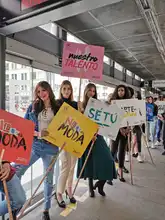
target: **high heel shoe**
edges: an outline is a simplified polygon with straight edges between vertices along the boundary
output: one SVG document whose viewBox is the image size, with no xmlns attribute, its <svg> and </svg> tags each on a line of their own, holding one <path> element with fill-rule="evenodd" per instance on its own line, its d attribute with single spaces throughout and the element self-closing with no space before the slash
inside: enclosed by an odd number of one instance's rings
<svg viewBox="0 0 165 220">
<path fill-rule="evenodd" d="M 123 172 L 128 174 L 129 173 L 128 169 L 124 166 L 123 168 Z"/>
<path fill-rule="evenodd" d="M 64 200 L 61 201 L 61 203 L 58 199 L 57 193 L 56 195 L 55 193 L 55 198 L 57 201 L 58 206 L 61 208 L 66 208 L 66 204 Z"/>
<path fill-rule="evenodd" d="M 119 180 L 122 182 L 126 182 L 126 181 L 123 176 L 120 175 L 118 171 L 117 172 L 118 177 L 119 175 Z"/>
<path fill-rule="evenodd" d="M 106 181 L 100 181 L 102 180 L 98 181 L 97 181 L 94 186 L 93 188 L 95 191 L 97 187 L 98 189 L 99 194 L 103 196 L 104 198 L 106 195 L 104 191 L 103 192 L 103 188 L 104 186 Z"/>
<path fill-rule="evenodd" d="M 75 198 L 73 196 L 70 198 L 68 193 L 66 189 L 65 194 L 66 192 L 66 199 L 68 196 L 70 201 L 73 205 L 74 204 L 77 202 Z"/>
</svg>

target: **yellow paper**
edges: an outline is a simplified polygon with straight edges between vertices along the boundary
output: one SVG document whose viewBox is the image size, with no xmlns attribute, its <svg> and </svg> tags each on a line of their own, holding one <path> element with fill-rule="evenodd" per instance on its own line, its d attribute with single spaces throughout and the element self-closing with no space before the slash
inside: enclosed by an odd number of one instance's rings
<svg viewBox="0 0 165 220">
<path fill-rule="evenodd" d="M 48 141 L 54 145 L 60 147 L 65 143 L 66 143 L 64 150 L 70 153 L 79 158 L 81 157 L 98 129 L 98 125 L 94 122 L 78 111 L 76 110 L 66 103 L 64 103 L 48 127 L 49 136 L 45 137 L 44 139 Z"/>
<path fill-rule="evenodd" d="M 63 209 L 65 210 L 61 212 L 60 215 L 64 217 L 68 216 L 68 215 L 74 210 L 68 207 L 65 209 Z"/>
</svg>

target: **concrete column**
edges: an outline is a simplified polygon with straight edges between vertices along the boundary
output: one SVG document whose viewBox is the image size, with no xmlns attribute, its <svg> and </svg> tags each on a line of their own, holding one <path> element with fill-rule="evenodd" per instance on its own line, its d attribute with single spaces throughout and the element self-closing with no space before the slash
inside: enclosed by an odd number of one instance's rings
<svg viewBox="0 0 165 220">
<path fill-rule="evenodd" d="M 1 109 L 5 109 L 5 82 L 6 84 L 5 75 L 5 58 L 6 42 L 6 37 L 0 35 L 0 107 Z"/>
</svg>

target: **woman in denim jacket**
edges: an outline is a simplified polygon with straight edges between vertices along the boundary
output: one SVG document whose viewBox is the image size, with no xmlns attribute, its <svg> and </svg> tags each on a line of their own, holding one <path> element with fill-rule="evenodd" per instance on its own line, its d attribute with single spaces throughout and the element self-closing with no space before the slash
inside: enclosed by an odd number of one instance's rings
<svg viewBox="0 0 165 220">
<path fill-rule="evenodd" d="M 46 130 L 49 124 L 53 118 L 57 111 L 55 102 L 55 98 L 52 90 L 50 85 L 45 81 L 43 81 L 38 83 L 35 89 L 35 98 L 33 102 L 29 107 L 25 115 L 25 119 L 31 120 L 35 123 L 35 127 L 34 138 L 30 162 L 28 166 L 13 164 L 16 169 L 17 176 L 21 178 L 29 167 L 31 166 L 37 161 L 41 158 L 43 162 L 44 169 L 44 173 L 46 171 L 49 166 L 51 160 L 54 155 L 58 153 L 58 148 L 50 143 L 41 138 L 47 135 L 49 135 L 48 134 Z M 50 220 L 49 214 L 49 210 L 51 206 L 51 199 L 53 187 L 53 182 L 54 166 L 51 171 L 49 173 L 44 183 L 44 199 L 45 197 L 44 210 L 42 216 L 42 220 Z"/>
</svg>

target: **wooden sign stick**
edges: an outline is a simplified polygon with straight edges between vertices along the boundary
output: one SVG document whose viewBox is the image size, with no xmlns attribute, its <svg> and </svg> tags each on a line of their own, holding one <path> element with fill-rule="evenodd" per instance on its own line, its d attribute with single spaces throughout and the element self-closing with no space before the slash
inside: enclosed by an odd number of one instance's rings
<svg viewBox="0 0 165 220">
<path fill-rule="evenodd" d="M 6 180 L 3 181 L 3 186 L 6 198 L 8 210 L 9 216 L 9 220 L 13 220 L 12 209 L 11 208 L 9 196 L 7 185 Z M 0 169 L 2 169 L 2 162 L 5 150 L 3 149 L 0 156 Z"/>
<path fill-rule="evenodd" d="M 92 140 L 92 143 L 86 158 L 82 168 L 80 172 L 79 176 L 74 189 L 73 191 L 73 195 L 72 193 L 73 197 L 75 193 L 80 180 L 83 172 L 85 168 L 90 155 L 94 145 L 95 141 L 96 140 Z M 97 132 L 94 137 L 97 137 L 98 131 Z"/>
<path fill-rule="evenodd" d="M 131 135 L 131 131 L 129 131 L 128 138 L 128 147 L 129 151 L 130 163 L 130 171 L 131 183 L 133 186 L 133 168 L 132 170 L 133 166 L 132 153 L 131 141 L 130 138 L 132 138 Z"/>
<path fill-rule="evenodd" d="M 145 134 L 142 129 L 141 124 L 140 127 L 142 135 L 143 140 L 145 144 L 150 157 L 152 163 L 155 167 L 155 164 L 153 160 L 153 158 L 150 151 L 148 143 L 147 138 Z"/>
<path fill-rule="evenodd" d="M 41 180 L 39 184 L 29 200 L 28 200 L 20 211 L 19 216 L 18 220 L 19 219 L 23 216 L 23 215 L 28 206 L 30 205 L 32 200 L 36 194 L 38 190 L 44 181 L 50 171 L 54 165 L 58 157 L 64 148 L 66 144 L 67 143 L 64 143 L 58 153 L 54 156 L 53 157 L 47 170 L 45 174 Z"/>
<path fill-rule="evenodd" d="M 132 166 L 133 168 L 132 163 L 132 155 L 131 151 L 132 153 L 131 148 L 131 139 L 130 141 L 131 135 L 131 131 L 129 131 L 128 135 L 128 146 L 130 161 L 130 171 L 131 183 L 133 186 L 133 175 Z M 129 124 L 127 120 L 127 129 L 129 130 Z"/>
</svg>

